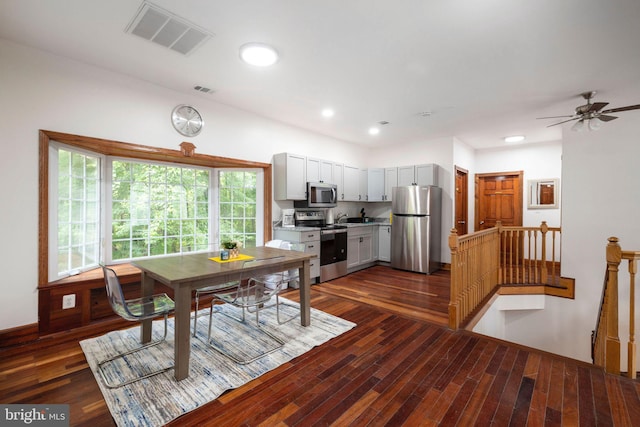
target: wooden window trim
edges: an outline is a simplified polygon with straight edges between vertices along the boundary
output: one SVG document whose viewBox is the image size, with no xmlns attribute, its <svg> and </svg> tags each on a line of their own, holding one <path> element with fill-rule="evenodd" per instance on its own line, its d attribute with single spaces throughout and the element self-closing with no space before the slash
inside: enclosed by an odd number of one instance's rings
<svg viewBox="0 0 640 427">
<path fill-rule="evenodd" d="M 44 130 L 39 130 L 39 203 L 38 280 L 38 287 L 49 285 L 48 270 L 49 250 L 48 245 L 49 191 L 49 141 L 56 141 L 71 146 L 109 156 L 201 166 L 211 168 L 258 168 L 263 170 L 264 180 L 264 207 L 263 218 L 264 224 L 263 237 L 265 242 L 271 240 L 272 232 L 272 179 L 272 164 L 195 153 L 191 150 L 186 154 L 184 150 L 185 143 L 180 144 L 181 149 L 174 150 L 76 135 Z"/>
</svg>

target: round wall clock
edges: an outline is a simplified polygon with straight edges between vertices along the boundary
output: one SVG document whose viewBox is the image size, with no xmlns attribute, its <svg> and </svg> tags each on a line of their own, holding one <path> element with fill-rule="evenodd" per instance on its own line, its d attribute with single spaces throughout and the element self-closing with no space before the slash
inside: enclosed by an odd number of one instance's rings
<svg viewBox="0 0 640 427">
<path fill-rule="evenodd" d="M 172 123 L 177 132 L 185 136 L 190 137 L 198 135 L 202 130 L 204 123 L 201 115 L 194 107 L 187 105 L 178 105 L 172 110 L 171 119 Z"/>
</svg>

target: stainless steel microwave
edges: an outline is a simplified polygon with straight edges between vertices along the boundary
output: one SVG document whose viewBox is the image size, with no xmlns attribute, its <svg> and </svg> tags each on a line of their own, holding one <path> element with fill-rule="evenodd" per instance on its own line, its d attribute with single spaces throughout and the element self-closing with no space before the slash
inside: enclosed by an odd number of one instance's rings
<svg viewBox="0 0 640 427">
<path fill-rule="evenodd" d="M 329 208 L 337 206 L 337 185 L 333 184 L 316 182 L 307 182 L 307 199 L 303 201 L 294 201 L 294 207 L 301 208 Z"/>
</svg>

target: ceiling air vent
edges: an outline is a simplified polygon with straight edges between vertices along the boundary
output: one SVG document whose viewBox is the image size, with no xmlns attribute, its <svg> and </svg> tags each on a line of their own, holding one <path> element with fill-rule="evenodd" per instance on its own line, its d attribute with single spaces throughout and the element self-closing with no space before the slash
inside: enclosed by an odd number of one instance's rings
<svg viewBox="0 0 640 427">
<path fill-rule="evenodd" d="M 197 91 L 208 94 L 213 94 L 214 92 L 214 90 L 209 88 L 197 85 L 198 86 L 194 86 L 194 89 Z"/>
<path fill-rule="evenodd" d="M 151 3 L 145 1 L 125 30 L 125 32 L 136 35 L 150 41 L 185 55 L 188 55 L 214 35 L 184 19 L 180 18 L 173 14 Z"/>
</svg>

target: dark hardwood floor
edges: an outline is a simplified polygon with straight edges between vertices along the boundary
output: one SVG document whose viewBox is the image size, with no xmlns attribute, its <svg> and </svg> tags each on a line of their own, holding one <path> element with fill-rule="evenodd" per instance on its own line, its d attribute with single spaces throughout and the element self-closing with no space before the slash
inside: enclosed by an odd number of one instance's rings
<svg viewBox="0 0 640 427">
<path fill-rule="evenodd" d="M 173 426 L 209 425 L 224 426 L 397 425 L 418 426 L 440 425 L 589 426 L 637 426 L 640 419 L 640 386 L 631 380 L 607 374 L 591 365 L 463 331 L 454 332 L 446 328 L 449 277 L 447 271 L 428 276 L 403 272 L 384 267 L 374 267 L 312 288 L 312 306 L 357 323 L 357 327 L 335 339 L 306 353 L 242 387 L 225 393 L 217 400 L 174 421 Z M 89 370 L 78 342 L 82 338 L 71 334 L 65 342 L 48 341 L 0 350 L 0 403 L 69 403 L 71 407 L 71 425 L 114 426 L 93 375 Z M 297 300 L 297 291 L 286 296 Z"/>
</svg>

